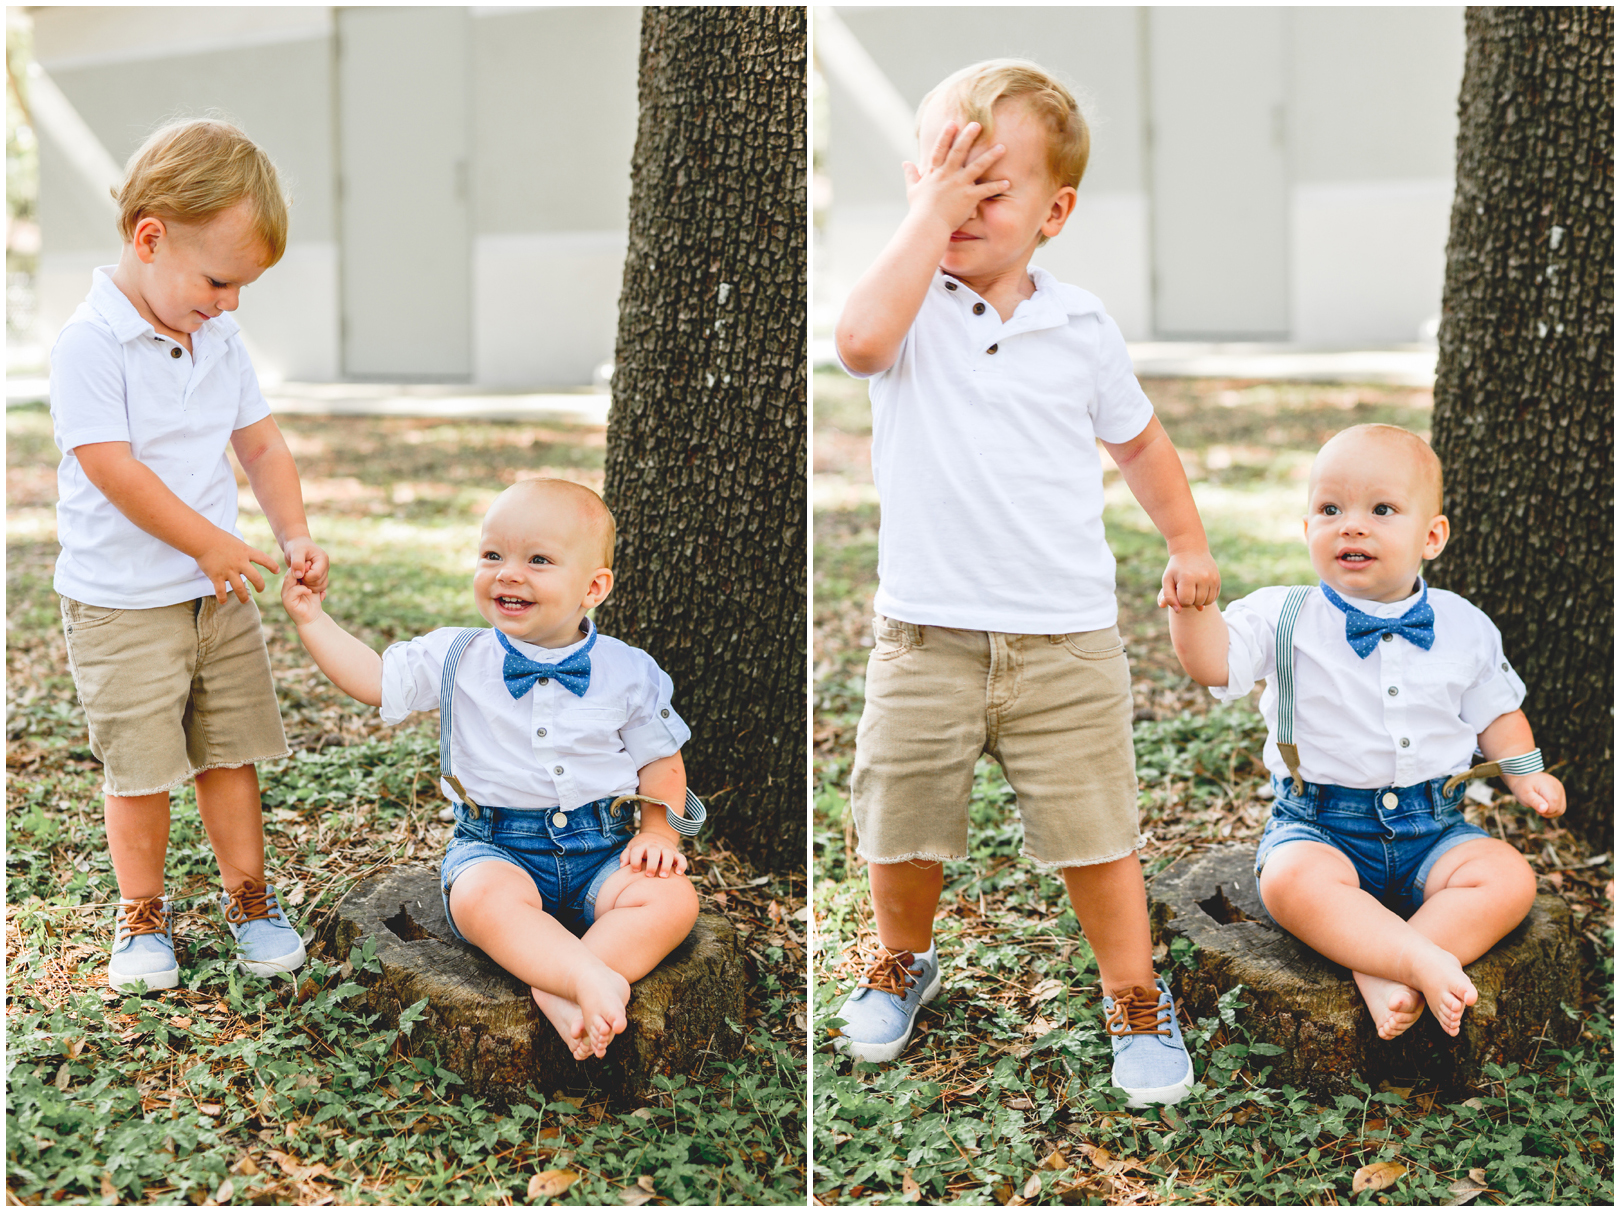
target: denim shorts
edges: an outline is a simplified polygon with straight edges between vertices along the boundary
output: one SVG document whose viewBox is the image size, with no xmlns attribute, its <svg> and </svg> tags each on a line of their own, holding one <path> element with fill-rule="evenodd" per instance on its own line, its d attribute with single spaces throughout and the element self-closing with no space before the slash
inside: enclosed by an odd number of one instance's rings
<svg viewBox="0 0 1620 1212">
<path fill-rule="evenodd" d="M 503 861 L 520 867 L 532 878 L 546 911 L 578 935 L 595 922 L 596 900 L 604 883 L 619 869 L 619 857 L 634 833 L 634 804 L 626 804 L 615 811 L 612 807 L 614 797 L 607 797 L 569 811 L 481 807 L 477 817 L 465 804 L 454 805 L 456 829 L 440 864 L 440 880 L 446 918 L 458 940 L 469 941 L 457 930 L 450 912 L 449 894 L 454 881 L 469 868 L 484 861 Z"/>
<path fill-rule="evenodd" d="M 1306 783 L 1303 796 L 1295 792 L 1293 781 L 1272 777 L 1275 799 L 1257 850 L 1255 868 L 1257 880 L 1270 852 L 1286 842 L 1309 840 L 1329 844 L 1350 858 L 1358 874 L 1361 888 L 1406 918 L 1422 905 L 1426 880 L 1439 857 L 1459 844 L 1492 835 L 1465 821 L 1459 808 L 1464 792 L 1461 784 L 1449 796 L 1443 792 L 1444 778 L 1410 786 L 1361 789 Z M 1387 806 L 1389 796 L 1394 796 L 1393 807 Z"/>
</svg>

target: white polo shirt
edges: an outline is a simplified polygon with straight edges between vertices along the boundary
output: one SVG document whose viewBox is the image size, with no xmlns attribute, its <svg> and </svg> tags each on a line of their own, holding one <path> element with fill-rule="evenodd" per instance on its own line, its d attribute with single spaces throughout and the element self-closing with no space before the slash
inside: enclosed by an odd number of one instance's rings
<svg viewBox="0 0 1620 1212">
<path fill-rule="evenodd" d="M 937 274 L 892 367 L 871 377 L 874 477 L 881 499 L 877 612 L 915 624 L 1013 633 L 1062 634 L 1105 628 L 1115 624 L 1114 561 L 1104 535 L 1102 468 L 1096 440 L 1121 443 L 1137 436 L 1152 419 L 1152 407 L 1135 378 L 1122 335 L 1095 296 L 1031 266 L 1036 291 L 1006 321 L 968 286 L 942 273 Z"/>
<path fill-rule="evenodd" d="M 1358 657 L 1346 638 L 1345 615 L 1318 590 L 1307 596 L 1294 630 L 1295 736 L 1304 781 L 1355 788 L 1404 787 L 1458 773 L 1471 766 L 1479 733 L 1500 716 L 1520 707 L 1526 688 L 1504 656 L 1499 630 L 1483 612 L 1455 593 L 1429 587 L 1428 601 L 1435 614 L 1434 645 L 1426 651 L 1397 634 L 1380 640 L 1366 658 Z M 1260 678 L 1268 680 L 1259 705 L 1269 730 L 1263 763 L 1276 777 L 1288 778 L 1288 770 L 1276 745 L 1275 631 L 1289 587 L 1273 585 L 1232 603 L 1222 612 L 1229 629 L 1229 683 L 1210 692 L 1223 703 L 1245 696 Z M 1378 618 L 1398 618 L 1418 601 L 1417 594 L 1393 604 L 1344 597 L 1351 606 Z"/>
<path fill-rule="evenodd" d="M 519 699 L 512 698 L 503 678 L 505 653 L 492 628 L 472 639 L 458 664 L 452 708 L 451 771 L 479 806 L 571 810 L 604 797 L 636 793 L 640 768 L 680 751 L 691 731 L 672 706 L 672 681 L 646 652 L 601 634 L 590 652 L 590 683 L 584 696 L 576 696 L 555 678 L 534 685 Z M 462 628 L 445 628 L 389 646 L 383 656 L 381 717 L 395 725 L 414 712 L 439 709 L 441 676 L 448 650 Z M 508 637 L 514 648 L 535 662 L 559 663 L 586 642 L 549 650 Z M 461 798 L 441 779 L 441 791 L 456 803 Z"/>
<path fill-rule="evenodd" d="M 192 337 L 193 353 L 153 329 L 111 279 L 112 265 L 94 270 L 91 292 L 59 334 L 51 353 L 50 406 L 59 451 L 57 523 L 61 550 L 53 579 L 56 593 L 93 605 L 112 608 L 160 607 L 215 594 L 212 584 L 193 558 L 135 526 L 90 482 L 73 452 L 78 445 L 111 441 L 128 442 L 133 456 L 153 471 L 184 503 L 214 524 L 238 537 L 238 487 L 225 454 L 232 433 L 271 415 L 234 320 L 227 314 L 208 321 Z"/>
</svg>

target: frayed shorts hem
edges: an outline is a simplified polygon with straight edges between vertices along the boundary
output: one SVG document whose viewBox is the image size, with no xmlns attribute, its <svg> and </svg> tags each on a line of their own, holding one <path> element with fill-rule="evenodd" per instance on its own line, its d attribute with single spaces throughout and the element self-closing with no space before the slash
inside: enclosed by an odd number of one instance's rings
<svg viewBox="0 0 1620 1212">
<path fill-rule="evenodd" d="M 291 756 L 291 750 L 284 749 L 280 752 L 238 761 L 216 762 L 197 767 L 166 783 L 143 790 L 120 790 L 112 787 L 110 781 L 104 778 L 103 789 L 105 794 L 125 798 L 131 798 L 170 791 L 192 780 L 200 773 L 216 769 L 236 769 L 248 766 L 255 766 L 264 762 L 277 760 Z"/>
<path fill-rule="evenodd" d="M 1042 859 L 1032 854 L 1026 849 L 1021 850 L 1021 856 L 1027 859 L 1036 867 L 1043 870 L 1052 870 L 1102 865 L 1118 861 L 1133 855 L 1145 846 L 1147 839 L 1140 836 L 1134 844 L 1123 850 L 1102 857 L 1051 861 Z"/>
<path fill-rule="evenodd" d="M 857 845 L 855 855 L 870 864 L 883 865 L 896 865 L 904 863 L 925 862 L 939 862 L 966 861 L 969 856 L 965 854 L 945 854 L 919 851 L 892 857 L 875 857 Z"/>
</svg>

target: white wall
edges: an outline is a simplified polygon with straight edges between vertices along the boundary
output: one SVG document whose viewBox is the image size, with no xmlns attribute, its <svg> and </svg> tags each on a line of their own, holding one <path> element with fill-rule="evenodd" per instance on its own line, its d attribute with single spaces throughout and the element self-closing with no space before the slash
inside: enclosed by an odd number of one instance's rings
<svg viewBox="0 0 1620 1212">
<path fill-rule="evenodd" d="M 515 233 L 476 236 L 474 243 L 473 308 L 476 319 L 473 330 L 474 381 L 493 386 L 562 386 L 591 384 L 596 368 L 613 357 L 617 325 L 617 305 L 627 241 L 624 231 L 601 232 Z"/>
</svg>

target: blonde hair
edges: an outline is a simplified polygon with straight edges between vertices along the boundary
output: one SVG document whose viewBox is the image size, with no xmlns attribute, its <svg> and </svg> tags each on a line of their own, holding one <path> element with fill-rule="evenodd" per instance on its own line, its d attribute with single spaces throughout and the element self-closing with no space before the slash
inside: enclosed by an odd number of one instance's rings
<svg viewBox="0 0 1620 1212">
<path fill-rule="evenodd" d="M 599 494 L 587 486 L 571 481 L 547 477 L 521 479 L 504 491 L 501 496 L 553 497 L 567 502 L 575 511 L 575 521 L 599 544 L 602 566 L 611 569 L 616 538 L 616 522 L 614 516 Z"/>
<path fill-rule="evenodd" d="M 924 97 L 917 114 L 919 133 L 923 115 L 936 99 L 982 127 L 984 141 L 989 142 L 994 131 L 993 108 L 998 101 L 1011 100 L 1023 102 L 1048 130 L 1047 165 L 1053 184 L 1078 187 L 1088 164 L 1090 145 L 1089 127 L 1074 96 L 1066 86 L 1040 66 L 1028 60 L 1003 58 L 983 61 L 964 68 L 947 77 Z"/>
<path fill-rule="evenodd" d="M 242 201 L 249 203 L 254 234 L 263 242 L 270 256 L 266 266 L 273 266 L 285 252 L 288 224 L 287 205 L 273 161 L 233 124 L 215 119 L 199 119 L 170 124 L 151 135 L 129 160 L 123 185 L 111 191 L 119 209 L 118 228 L 125 243 L 132 241 L 138 221 L 146 215 L 184 224 L 205 224 Z"/>
<path fill-rule="evenodd" d="M 1329 439 L 1318 453 L 1317 459 L 1331 445 L 1342 440 L 1347 442 L 1364 439 L 1394 443 L 1411 454 L 1417 475 L 1425 492 L 1430 498 L 1434 515 L 1443 513 L 1443 466 L 1429 443 L 1419 435 L 1401 427 L 1384 423 L 1365 423 L 1346 428 Z M 1311 478 L 1313 483 L 1315 478 L 1315 462 L 1313 461 Z"/>
</svg>

